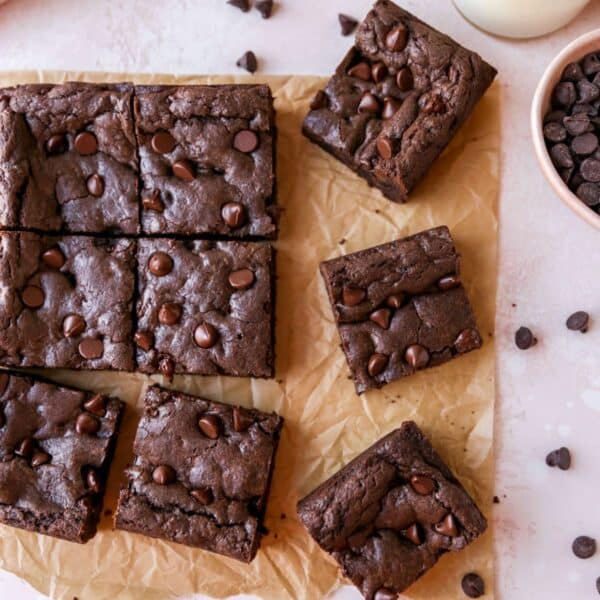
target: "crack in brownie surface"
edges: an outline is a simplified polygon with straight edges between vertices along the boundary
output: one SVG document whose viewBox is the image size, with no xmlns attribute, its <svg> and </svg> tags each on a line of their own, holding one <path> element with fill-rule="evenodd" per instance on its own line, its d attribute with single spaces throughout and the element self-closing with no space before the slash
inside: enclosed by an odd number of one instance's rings
<svg viewBox="0 0 600 600">
<path fill-rule="evenodd" d="M 393 599 L 437 562 L 444 552 L 461 550 L 486 530 L 487 522 L 461 485 L 455 478 L 414 423 L 408 422 L 380 440 L 298 503 L 299 518 L 319 545 L 336 559 L 346 576 L 356 585 L 367 600 Z"/>
<path fill-rule="evenodd" d="M 128 484 L 121 490 L 115 522 L 118 528 L 206 549 L 248 562 L 255 556 L 260 538 L 262 520 L 266 506 L 275 454 L 283 419 L 277 415 L 226 405 L 153 386 L 147 389 L 144 414 L 140 422 L 134 445 L 134 462 L 127 474 Z"/>
<path fill-rule="evenodd" d="M 381 190 L 391 200 L 402 202 L 450 141 L 494 78 L 496 71 L 478 56 L 387 0 L 379 0 L 358 29 L 355 44 L 343 60 L 325 89 L 318 93 L 304 122 L 303 133 Z"/>
</svg>

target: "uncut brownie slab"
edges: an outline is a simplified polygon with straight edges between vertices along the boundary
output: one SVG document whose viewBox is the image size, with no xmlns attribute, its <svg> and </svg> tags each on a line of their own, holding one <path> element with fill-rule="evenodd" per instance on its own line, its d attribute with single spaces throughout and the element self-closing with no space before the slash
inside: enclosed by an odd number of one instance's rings
<svg viewBox="0 0 600 600">
<path fill-rule="evenodd" d="M 34 378 L 22 376 L 6 371 L 0 371 L 0 523 L 80 543 L 85 542 L 95 535 L 101 511 L 105 484 L 124 405 L 120 400 L 57 385 Z"/>
<path fill-rule="evenodd" d="M 356 585 L 367 600 L 392 600 L 431 568 L 444 552 L 461 550 L 486 530 L 487 522 L 467 493 L 413 422 L 404 422 L 402 426 L 381 439 L 299 502 L 297 511 L 301 521 L 318 544 L 335 558 L 345 575 Z"/>
<path fill-rule="evenodd" d="M 139 424 L 134 446 L 134 460 L 127 472 L 127 483 L 121 490 L 115 520 L 116 528 L 205 549 L 247 562 L 253 559 L 258 548 L 278 442 L 283 419 L 274 413 L 269 414 L 254 410 L 234 407 L 151 385 L 146 392 L 144 414 Z"/>
<path fill-rule="evenodd" d="M 137 332 L 135 336 L 138 370 L 147 373 L 160 372 L 169 378 L 175 373 L 268 377 L 273 376 L 274 360 L 274 296 L 274 259 L 272 246 L 267 243 L 184 241 L 160 238 L 140 240 L 138 244 L 138 275 L 139 297 L 137 305 Z"/>
<path fill-rule="evenodd" d="M 136 87 L 134 106 L 142 176 L 142 225 L 144 233 L 169 234 L 225 235 L 238 238 L 259 237 L 273 238 L 276 234 L 275 176 L 274 168 L 275 146 L 275 115 L 270 88 L 265 85 L 231 85 L 211 86 L 170 86 Z"/>
<path fill-rule="evenodd" d="M 304 134 L 383 192 L 391 200 L 402 203 L 450 141 L 495 77 L 496 71 L 480 57 L 387 0 L 378 0 L 357 31 L 355 45 L 344 58 L 326 88 L 318 92 L 303 125 Z"/>
<path fill-rule="evenodd" d="M 337 258 L 321 263 L 320 268 L 327 290 L 345 354 L 353 377 L 356 389 L 359 394 L 413 373 L 419 369 L 438 365 L 466 352 L 479 348 L 482 343 L 469 301 L 459 278 L 459 257 L 447 227 L 438 227 L 406 238 Z"/>
<path fill-rule="evenodd" d="M 133 234 L 139 232 L 138 165 L 132 110 L 133 87 L 129 84 L 66 83 L 61 85 L 26 85 L 0 90 L 0 228 L 32 229 L 44 232 L 96 233 L 108 232 Z"/>
<path fill-rule="evenodd" d="M 0 232 L 0 364 L 7 366 L 59 368 L 133 370 L 132 328 L 135 260 L 135 242 L 129 239 L 111 240 L 90 237 L 60 236 L 42 236 L 28 232 Z"/>
</svg>

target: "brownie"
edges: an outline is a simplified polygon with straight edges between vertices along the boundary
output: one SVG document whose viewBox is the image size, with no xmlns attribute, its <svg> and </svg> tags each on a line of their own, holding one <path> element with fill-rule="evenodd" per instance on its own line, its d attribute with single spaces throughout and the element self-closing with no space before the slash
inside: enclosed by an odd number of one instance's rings
<svg viewBox="0 0 600 600">
<path fill-rule="evenodd" d="M 105 484 L 124 405 L 120 400 L 53 384 L 36 378 L 22 376 L 6 371 L 0 371 L 0 523 L 76 542 L 83 543 L 95 535 L 101 512 Z"/>
<path fill-rule="evenodd" d="M 144 413 L 139 424 L 134 446 L 133 464 L 127 471 L 127 483 L 121 490 L 115 520 L 116 528 L 212 551 L 249 563 L 257 553 L 277 445 L 284 419 L 277 415 L 227 405 L 151 385 L 146 392 Z"/>
<path fill-rule="evenodd" d="M 338 562 L 344 574 L 356 585 L 367 600 L 393 600 L 434 565 L 444 552 L 461 550 L 486 530 L 487 522 L 472 500 L 413 422 L 404 422 L 402 426 L 381 439 L 299 502 L 297 510 L 300 519 L 316 542 Z"/>
<path fill-rule="evenodd" d="M 272 377 L 274 367 L 274 291 L 274 259 L 271 244 L 258 242 L 186 241 L 159 238 L 140 240 L 138 244 L 138 275 L 139 297 L 137 305 L 137 332 L 135 336 L 138 370 L 147 373 L 160 372 L 170 378 L 175 373 L 264 377 Z"/>
<path fill-rule="evenodd" d="M 447 227 L 438 227 L 403 239 L 323 262 L 320 267 L 346 356 L 358 394 L 414 373 L 416 370 L 441 364 L 460 354 L 479 348 L 482 343 L 469 301 L 459 278 L 459 257 Z"/>
<path fill-rule="evenodd" d="M 181 234 L 218 235 L 239 238 L 257 237 L 274 238 L 276 233 L 275 175 L 275 129 L 273 101 L 269 87 L 265 85 L 227 85 L 213 86 L 170 86 L 136 87 L 134 102 L 142 181 L 142 227 L 146 234 Z"/>
<path fill-rule="evenodd" d="M 26 85 L 0 90 L 0 228 L 38 230 L 42 232 L 77 233 L 121 233 L 133 234 L 139 232 L 139 173 L 132 110 L 133 85 L 127 84 L 66 83 L 61 85 Z"/>
<path fill-rule="evenodd" d="M 495 77 L 496 71 L 476 54 L 464 48 L 445 35 L 435 30 L 388 0 L 378 0 L 357 31 L 355 45 L 347 54 L 324 90 L 317 92 L 303 126 L 304 134 L 383 192 L 391 200 L 402 203 L 453 137 Z"/>
<path fill-rule="evenodd" d="M 132 326 L 135 258 L 135 241 L 126 239 L 112 240 L 91 237 L 59 236 L 42 236 L 29 232 L 0 232 L 0 364 L 7 366 L 61 368 L 133 370 Z"/>
</svg>

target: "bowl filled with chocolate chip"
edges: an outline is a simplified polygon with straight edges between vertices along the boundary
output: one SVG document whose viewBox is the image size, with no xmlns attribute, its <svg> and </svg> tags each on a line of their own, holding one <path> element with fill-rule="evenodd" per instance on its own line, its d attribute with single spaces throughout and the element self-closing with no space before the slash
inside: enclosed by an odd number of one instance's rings
<svg viewBox="0 0 600 600">
<path fill-rule="evenodd" d="M 543 172 L 557 194 L 566 204 L 588 223 L 600 229 L 600 28 L 582 36 L 570 44 L 554 59 L 545 72 L 534 95 L 531 114 L 531 128 L 536 154 Z"/>
</svg>

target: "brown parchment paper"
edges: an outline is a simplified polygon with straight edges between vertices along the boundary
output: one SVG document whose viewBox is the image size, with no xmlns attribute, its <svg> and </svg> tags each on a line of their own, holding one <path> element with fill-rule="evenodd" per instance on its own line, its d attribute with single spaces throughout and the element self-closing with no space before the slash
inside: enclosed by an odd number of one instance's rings
<svg viewBox="0 0 600 600">
<path fill-rule="evenodd" d="M 250 566 L 202 551 L 113 530 L 111 516 L 104 516 L 97 536 L 84 547 L 0 525 L 0 566 L 23 577 L 42 592 L 60 599 L 163 599 L 197 592 L 216 597 L 245 593 L 272 600 L 315 600 L 324 597 L 343 581 L 334 562 L 314 544 L 295 518 L 295 502 L 376 440 L 408 418 L 416 420 L 491 521 L 493 491 L 494 325 L 497 238 L 496 201 L 498 193 L 499 134 L 499 87 L 494 85 L 406 206 L 390 203 L 354 174 L 301 136 L 300 127 L 311 97 L 325 80 L 313 77 L 186 77 L 91 73 L 39 72 L 0 74 L 0 86 L 29 82 L 58 82 L 66 80 L 109 81 L 133 80 L 137 83 L 208 83 L 264 81 L 271 85 L 276 99 L 279 132 L 278 167 L 279 201 L 284 210 L 278 247 L 277 330 L 277 380 L 267 381 L 218 377 L 176 376 L 171 387 L 219 400 L 279 412 L 287 419 L 278 454 L 266 524 L 269 531 L 256 558 Z M 463 277 L 485 340 L 483 349 L 358 398 L 354 393 L 318 268 L 319 261 L 381 243 L 447 223 L 463 256 Z M 121 472 L 129 460 L 143 389 L 150 379 L 134 374 L 44 371 L 54 380 L 121 396 L 129 406 L 111 472 L 105 507 L 114 511 Z M 491 599 L 493 583 L 492 534 L 491 530 L 462 553 L 444 555 L 437 566 L 406 592 L 407 599 L 463 599 L 459 579 L 473 569 L 484 577 Z"/>
</svg>

